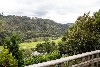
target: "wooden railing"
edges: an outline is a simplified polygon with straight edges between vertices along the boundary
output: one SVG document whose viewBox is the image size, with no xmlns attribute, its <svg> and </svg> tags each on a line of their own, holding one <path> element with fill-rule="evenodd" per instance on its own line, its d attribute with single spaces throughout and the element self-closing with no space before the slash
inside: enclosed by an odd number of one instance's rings
<svg viewBox="0 0 100 67">
<path fill-rule="evenodd" d="M 30 65 L 25 67 L 100 67 L 100 61 L 99 63 L 100 59 L 100 50 L 95 50 L 97 51 L 93 51 L 80 54 L 67 57 L 59 59 L 49 61 L 41 63 Z"/>
</svg>

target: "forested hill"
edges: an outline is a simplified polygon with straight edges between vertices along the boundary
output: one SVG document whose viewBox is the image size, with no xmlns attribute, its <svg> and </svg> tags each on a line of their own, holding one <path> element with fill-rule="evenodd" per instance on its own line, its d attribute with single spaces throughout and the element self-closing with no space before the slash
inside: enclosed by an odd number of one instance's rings
<svg viewBox="0 0 100 67">
<path fill-rule="evenodd" d="M 36 17 L 32 18 L 25 16 L 20 16 L 10 15 L 6 16 L 0 15 L 0 31 L 1 35 L 5 35 L 3 34 L 4 32 L 6 36 L 7 33 L 7 35 L 12 32 L 14 31 L 20 35 L 23 41 L 24 40 L 25 40 L 38 37 L 52 37 L 53 36 L 58 37 L 62 35 L 67 27 L 67 24 L 63 24 L 57 23 L 52 20 L 47 19 L 37 18 Z"/>
</svg>

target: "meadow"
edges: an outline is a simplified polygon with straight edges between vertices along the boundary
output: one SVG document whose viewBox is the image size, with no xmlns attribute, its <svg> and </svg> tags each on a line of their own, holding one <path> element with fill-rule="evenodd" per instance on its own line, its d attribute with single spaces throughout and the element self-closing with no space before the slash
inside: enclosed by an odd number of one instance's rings
<svg viewBox="0 0 100 67">
<path fill-rule="evenodd" d="M 22 49 L 27 49 L 34 48 L 37 44 L 46 42 L 44 41 L 39 41 L 35 42 L 28 42 L 20 43 L 19 45 L 21 50 Z M 59 38 L 55 40 L 50 39 L 51 43 L 53 40 L 56 44 L 57 45 L 60 41 L 61 43 L 61 38 Z M 3 48 L 3 46 L 0 46 L 0 50 L 4 49 Z"/>
</svg>

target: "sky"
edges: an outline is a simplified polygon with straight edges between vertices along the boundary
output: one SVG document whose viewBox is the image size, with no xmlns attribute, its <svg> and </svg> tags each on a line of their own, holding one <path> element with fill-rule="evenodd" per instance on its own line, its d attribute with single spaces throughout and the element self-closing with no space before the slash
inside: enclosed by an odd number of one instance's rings
<svg viewBox="0 0 100 67">
<path fill-rule="evenodd" d="M 92 14 L 94 12 L 98 11 L 100 8 L 100 0 L 0 0 L 0 13 L 2 13 L 3 11 L 4 15 L 15 15 L 22 16 L 37 17 L 46 19 L 50 19 L 56 21 L 56 22 L 64 24 L 69 23 L 74 23 L 78 16 L 82 16 L 84 13 L 88 13 L 90 10 L 90 14 Z"/>
</svg>

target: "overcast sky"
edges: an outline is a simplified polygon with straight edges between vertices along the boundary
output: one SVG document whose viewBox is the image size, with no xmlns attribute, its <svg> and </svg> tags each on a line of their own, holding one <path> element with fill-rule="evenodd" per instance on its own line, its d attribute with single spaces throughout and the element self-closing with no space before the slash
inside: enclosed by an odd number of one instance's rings
<svg viewBox="0 0 100 67">
<path fill-rule="evenodd" d="M 83 14 L 88 12 L 90 11 L 92 13 L 99 10 L 100 8 L 100 0 L 0 0 L 0 12 L 3 12 L 5 16 L 6 15 L 15 15 L 24 16 L 37 17 L 50 19 L 55 21 L 59 23 L 74 23 L 78 16 L 83 15 Z"/>
</svg>

